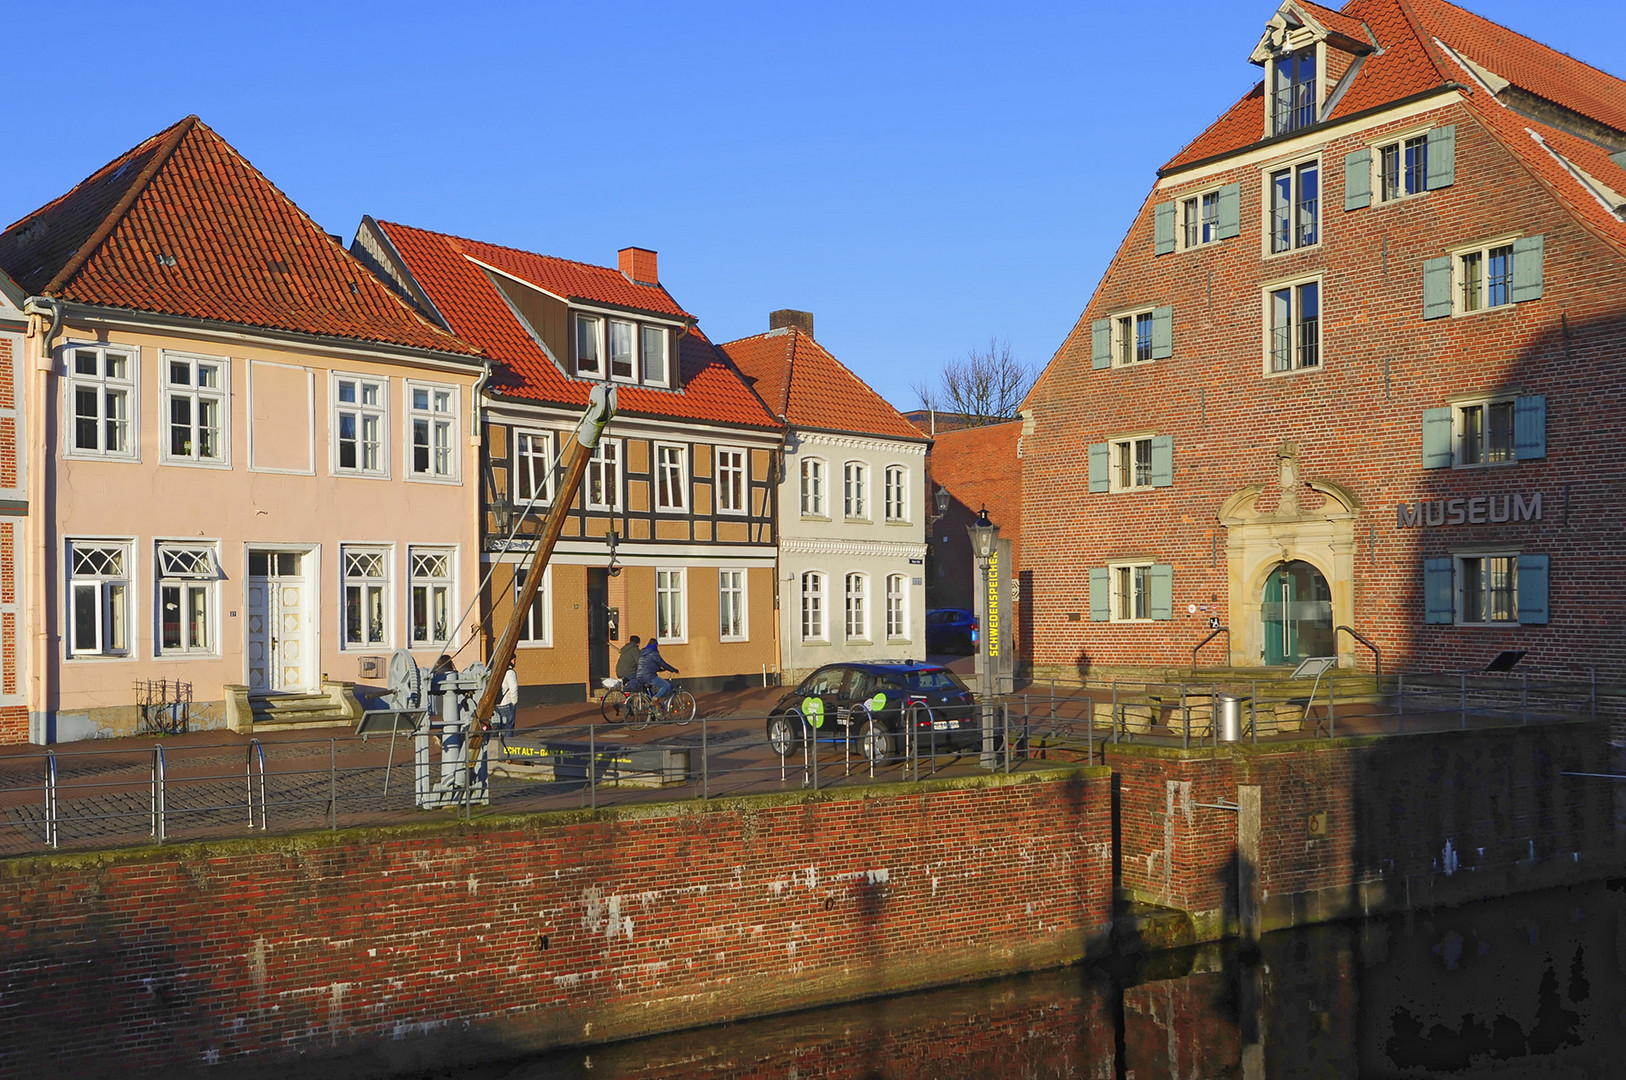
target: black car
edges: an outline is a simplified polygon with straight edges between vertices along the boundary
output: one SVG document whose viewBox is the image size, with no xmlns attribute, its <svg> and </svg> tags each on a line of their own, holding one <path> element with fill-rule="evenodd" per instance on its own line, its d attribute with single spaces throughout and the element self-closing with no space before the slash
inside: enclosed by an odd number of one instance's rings
<svg viewBox="0 0 1626 1080">
<path fill-rule="evenodd" d="M 930 609 L 926 614 L 926 647 L 928 653 L 941 653 L 956 652 L 969 654 L 975 651 L 979 632 L 978 620 L 971 610 L 957 608 Z"/>
<path fill-rule="evenodd" d="M 912 661 L 836 663 L 818 669 L 773 705 L 766 727 L 770 746 L 783 758 L 797 752 L 808 730 L 818 730 L 818 741 L 851 739 L 855 752 L 876 764 L 909 753 L 908 735 L 912 726 L 915 736 L 915 753 L 922 755 L 960 751 L 981 745 L 981 725 L 972 693 L 956 675 L 940 665 Z"/>
</svg>

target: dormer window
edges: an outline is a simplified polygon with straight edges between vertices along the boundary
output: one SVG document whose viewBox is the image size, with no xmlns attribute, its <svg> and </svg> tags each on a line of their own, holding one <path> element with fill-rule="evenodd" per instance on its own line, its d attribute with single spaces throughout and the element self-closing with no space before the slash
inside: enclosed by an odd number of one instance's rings
<svg viewBox="0 0 1626 1080">
<path fill-rule="evenodd" d="M 642 331 L 644 382 L 651 385 L 662 386 L 670 385 L 668 370 L 668 349 L 669 331 L 663 327 L 643 326 Z"/>
<path fill-rule="evenodd" d="M 581 377 L 603 378 L 602 346 L 603 320 L 585 315 L 576 315 L 575 320 L 575 373 Z"/>
<path fill-rule="evenodd" d="M 1271 135 L 1281 135 L 1307 127 L 1317 122 L 1318 92 L 1316 46 L 1311 46 L 1275 57 L 1272 61 L 1272 118 Z"/>
</svg>

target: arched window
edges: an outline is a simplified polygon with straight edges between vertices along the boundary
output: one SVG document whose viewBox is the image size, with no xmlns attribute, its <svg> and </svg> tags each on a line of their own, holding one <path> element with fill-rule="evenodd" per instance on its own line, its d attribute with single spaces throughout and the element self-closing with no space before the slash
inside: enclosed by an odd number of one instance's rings
<svg viewBox="0 0 1626 1080">
<path fill-rule="evenodd" d="M 804 572 L 801 578 L 802 602 L 801 610 L 802 620 L 802 640 L 823 640 L 825 636 L 825 589 L 824 574 L 814 571 Z"/>
<path fill-rule="evenodd" d="M 858 461 L 850 461 L 844 464 L 844 516 L 849 519 L 868 519 L 868 468 L 865 463 Z"/>
<path fill-rule="evenodd" d="M 887 635 L 889 640 L 908 640 L 908 579 L 903 575 L 888 575 L 886 586 L 886 603 Z"/>
<path fill-rule="evenodd" d="M 901 465 L 891 465 L 885 470 L 884 495 L 885 519 L 889 522 L 904 522 L 908 520 L 909 513 L 908 502 L 908 469 Z"/>
<path fill-rule="evenodd" d="M 827 512 L 825 506 L 825 461 L 815 458 L 803 458 L 801 465 L 801 510 L 803 515 L 814 516 L 824 516 Z"/>
<path fill-rule="evenodd" d="M 846 576 L 845 600 L 846 634 L 847 639 L 869 640 L 868 610 L 868 577 L 860 573 L 851 573 Z"/>
</svg>

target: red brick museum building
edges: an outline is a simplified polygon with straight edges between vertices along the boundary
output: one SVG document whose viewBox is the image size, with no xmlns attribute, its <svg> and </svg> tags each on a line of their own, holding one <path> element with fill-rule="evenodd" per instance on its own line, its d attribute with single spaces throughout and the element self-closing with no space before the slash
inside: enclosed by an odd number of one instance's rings
<svg viewBox="0 0 1626 1080">
<path fill-rule="evenodd" d="M 1619 433 L 1626 416 L 1626 83 L 1441 0 L 1354 0 L 1339 11 L 1290 0 L 1271 16 L 1251 57 L 1264 79 L 1166 164 L 1079 320 L 1026 402 L 1022 465 L 1034 667 L 1105 675 L 1117 668 L 1188 665 L 1212 622 L 1230 631 L 1203 650 L 1201 664 L 1268 667 L 1336 653 L 1343 668 L 1371 668 L 1372 656 L 1343 626 L 1377 644 L 1386 670 L 1479 670 L 1503 649 L 1528 650 L 1522 670 L 1558 676 L 1626 677 L 1626 457 Z"/>
</svg>

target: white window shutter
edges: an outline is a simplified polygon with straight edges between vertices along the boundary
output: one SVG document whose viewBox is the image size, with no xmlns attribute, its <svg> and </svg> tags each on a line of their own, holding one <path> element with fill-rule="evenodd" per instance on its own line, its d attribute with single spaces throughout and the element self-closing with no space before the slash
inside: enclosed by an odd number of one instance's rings
<svg viewBox="0 0 1626 1080">
<path fill-rule="evenodd" d="M 1088 573 L 1089 585 L 1089 602 L 1090 620 L 1096 622 L 1106 622 L 1111 620 L 1110 595 L 1110 570 L 1105 567 L 1090 568 Z"/>
<path fill-rule="evenodd" d="M 1544 265 L 1544 236 L 1539 234 L 1516 239 L 1513 244 L 1513 271 L 1512 298 L 1515 303 L 1540 299 L 1543 293 Z"/>
<path fill-rule="evenodd" d="M 1109 469 L 1110 448 L 1108 443 L 1099 443 L 1088 446 L 1088 483 L 1090 493 L 1104 493 L 1110 490 Z"/>
<path fill-rule="evenodd" d="M 1370 148 L 1362 148 L 1345 156 L 1345 174 L 1344 207 L 1346 211 L 1368 207 L 1371 203 L 1371 164 L 1372 156 Z"/>
<path fill-rule="evenodd" d="M 1439 468 L 1449 468 L 1453 462 L 1453 409 L 1448 407 L 1423 410 L 1422 416 L 1422 467 L 1430 469 Z"/>
<path fill-rule="evenodd" d="M 1154 253 L 1159 256 L 1171 253 L 1175 250 L 1176 208 L 1174 201 L 1169 201 L 1157 205 L 1154 210 Z"/>
<path fill-rule="evenodd" d="M 1161 306 L 1152 311 L 1151 359 L 1162 359 L 1172 357 L 1172 306 Z"/>
<path fill-rule="evenodd" d="M 1430 190 L 1451 186 L 1454 182 L 1455 140 L 1455 125 L 1444 125 L 1430 130 L 1427 134 L 1427 164 L 1426 187 Z"/>
<path fill-rule="evenodd" d="M 1452 283 L 1452 258 L 1447 256 L 1426 260 L 1423 266 L 1423 316 L 1425 320 L 1449 316 L 1452 311 L 1451 289 Z"/>
<path fill-rule="evenodd" d="M 1214 235 L 1214 239 L 1223 239 L 1238 236 L 1240 231 L 1240 183 L 1232 183 L 1219 189 L 1218 196 L 1217 219 Z"/>
<path fill-rule="evenodd" d="M 1151 482 L 1153 487 L 1169 487 L 1173 485 L 1173 468 L 1172 457 L 1174 438 L 1170 435 L 1154 436 L 1151 442 Z"/>
<path fill-rule="evenodd" d="M 1111 322 L 1106 319 L 1097 319 L 1092 324 L 1092 369 L 1097 370 L 1111 368 Z"/>
<path fill-rule="evenodd" d="M 1172 565 L 1164 564 L 1150 566 L 1147 576 L 1148 600 L 1148 616 L 1154 620 L 1171 620 L 1173 616 L 1172 575 Z"/>
</svg>

